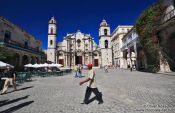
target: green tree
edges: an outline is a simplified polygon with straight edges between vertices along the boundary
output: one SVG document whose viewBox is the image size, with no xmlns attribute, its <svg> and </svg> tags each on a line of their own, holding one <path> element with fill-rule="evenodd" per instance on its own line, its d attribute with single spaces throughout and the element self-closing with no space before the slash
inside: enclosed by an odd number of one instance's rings
<svg viewBox="0 0 175 113">
<path fill-rule="evenodd" d="M 158 71 L 159 67 L 160 55 L 161 48 L 159 44 L 158 34 L 158 30 L 157 29 L 159 26 L 160 20 L 162 16 L 165 9 L 165 8 L 162 4 L 162 2 L 157 2 L 159 3 L 154 4 L 144 11 L 138 19 L 136 23 L 136 29 L 138 34 L 140 38 L 140 44 L 141 44 L 146 55 L 147 61 L 149 71 L 154 72 Z"/>
<path fill-rule="evenodd" d="M 3 48 L 1 45 L 0 50 L 0 61 L 10 62 L 12 58 L 13 59 L 14 58 L 14 54 L 6 50 L 4 46 Z"/>
</svg>

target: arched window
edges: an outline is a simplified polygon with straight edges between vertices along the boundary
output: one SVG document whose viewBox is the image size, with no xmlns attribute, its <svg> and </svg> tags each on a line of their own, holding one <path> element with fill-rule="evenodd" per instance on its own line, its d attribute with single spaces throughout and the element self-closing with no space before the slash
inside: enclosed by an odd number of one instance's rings
<svg viewBox="0 0 175 113">
<path fill-rule="evenodd" d="M 53 28 L 51 28 L 51 32 L 49 33 L 53 34 Z"/>
<path fill-rule="evenodd" d="M 104 35 L 107 35 L 107 29 L 104 29 Z"/>
<path fill-rule="evenodd" d="M 25 41 L 24 44 L 25 48 L 28 48 L 28 41 Z"/>
<path fill-rule="evenodd" d="M 53 40 L 50 40 L 50 45 L 53 45 Z"/>
<path fill-rule="evenodd" d="M 108 48 L 108 40 L 105 40 L 105 48 Z"/>
<path fill-rule="evenodd" d="M 27 55 L 24 55 L 22 58 L 22 64 L 24 65 L 29 63 L 29 60 Z"/>
<path fill-rule="evenodd" d="M 79 38 L 77 41 L 78 46 L 82 45 L 81 44 L 81 40 Z"/>
<path fill-rule="evenodd" d="M 11 32 L 7 30 L 6 29 L 4 36 L 4 40 L 5 42 L 9 42 L 9 41 L 11 38 Z"/>
</svg>

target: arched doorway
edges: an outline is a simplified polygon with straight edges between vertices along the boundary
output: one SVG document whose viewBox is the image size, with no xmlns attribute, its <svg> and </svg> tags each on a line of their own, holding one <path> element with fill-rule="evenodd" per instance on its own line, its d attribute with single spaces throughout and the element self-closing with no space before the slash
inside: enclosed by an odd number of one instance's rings
<svg viewBox="0 0 175 113">
<path fill-rule="evenodd" d="M 165 51 L 168 56 L 167 60 L 170 66 L 171 71 L 175 71 L 175 52 L 173 52 L 175 47 L 175 32 L 170 36 L 171 37 L 167 39 L 166 50 Z"/>
<path fill-rule="evenodd" d="M 37 65 L 39 62 L 39 58 L 38 57 L 35 58 L 36 60 Z"/>
<path fill-rule="evenodd" d="M 25 65 L 29 63 L 29 60 L 27 55 L 24 55 L 22 58 L 22 65 Z"/>
<path fill-rule="evenodd" d="M 64 55 L 63 51 L 59 51 L 58 54 L 58 63 L 63 65 L 63 67 L 65 62 L 64 59 Z"/>
<path fill-rule="evenodd" d="M 36 62 L 34 57 L 32 55 L 31 60 L 31 64 L 35 64 Z"/>
</svg>

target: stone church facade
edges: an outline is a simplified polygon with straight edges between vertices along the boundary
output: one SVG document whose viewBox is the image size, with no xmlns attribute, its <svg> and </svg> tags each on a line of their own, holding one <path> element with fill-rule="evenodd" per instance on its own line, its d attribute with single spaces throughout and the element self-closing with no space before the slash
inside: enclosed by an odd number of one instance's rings
<svg viewBox="0 0 175 113">
<path fill-rule="evenodd" d="M 99 30 L 99 46 L 94 42 L 94 38 L 89 34 L 86 34 L 82 33 L 79 29 L 78 31 L 74 33 L 68 34 L 64 37 L 62 42 L 59 42 L 57 45 L 56 41 L 57 33 L 56 35 L 57 27 L 56 25 L 57 23 L 54 17 L 53 16 L 49 22 L 48 31 L 48 43 L 47 56 L 47 60 L 52 62 L 61 64 L 67 67 L 70 67 L 79 64 L 86 65 L 90 63 L 92 63 L 94 67 L 98 67 L 108 65 L 112 65 L 112 54 L 111 43 L 110 32 L 110 28 L 106 21 L 104 19 L 100 25 Z"/>
</svg>

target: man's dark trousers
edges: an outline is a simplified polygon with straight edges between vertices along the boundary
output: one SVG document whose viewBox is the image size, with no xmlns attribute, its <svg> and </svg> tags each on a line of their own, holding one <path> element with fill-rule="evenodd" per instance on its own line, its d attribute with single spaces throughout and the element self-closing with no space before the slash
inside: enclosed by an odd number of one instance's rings
<svg viewBox="0 0 175 113">
<path fill-rule="evenodd" d="M 92 92 L 94 93 L 96 98 L 99 102 L 99 103 L 103 103 L 102 94 L 102 93 L 98 91 L 98 88 L 93 88 L 87 87 L 85 95 L 84 102 L 85 104 L 89 104 L 90 100 L 89 99 Z"/>
</svg>

